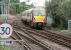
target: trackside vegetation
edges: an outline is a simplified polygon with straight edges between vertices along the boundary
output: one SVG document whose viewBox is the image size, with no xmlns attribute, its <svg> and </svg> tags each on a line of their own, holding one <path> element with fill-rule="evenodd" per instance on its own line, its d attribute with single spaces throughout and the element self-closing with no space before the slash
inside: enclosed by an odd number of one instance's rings
<svg viewBox="0 0 71 50">
<path fill-rule="evenodd" d="M 51 0 L 48 4 L 47 6 L 46 4 L 46 9 L 51 17 L 53 18 L 54 22 L 52 25 L 54 27 L 56 27 L 62 29 L 67 29 L 68 21 L 68 19 L 71 19 L 71 5 L 70 7 L 71 3 L 71 0 Z"/>
</svg>

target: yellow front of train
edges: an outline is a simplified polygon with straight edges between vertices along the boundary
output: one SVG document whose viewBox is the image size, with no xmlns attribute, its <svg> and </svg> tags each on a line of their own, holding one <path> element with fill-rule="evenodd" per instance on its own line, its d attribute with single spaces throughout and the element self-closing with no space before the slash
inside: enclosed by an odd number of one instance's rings
<svg viewBox="0 0 71 50">
<path fill-rule="evenodd" d="M 41 28 L 41 30 L 44 26 L 45 28 L 46 17 L 46 13 L 45 9 L 35 9 L 37 10 L 33 10 L 33 21 L 32 25 L 36 28 Z"/>
</svg>

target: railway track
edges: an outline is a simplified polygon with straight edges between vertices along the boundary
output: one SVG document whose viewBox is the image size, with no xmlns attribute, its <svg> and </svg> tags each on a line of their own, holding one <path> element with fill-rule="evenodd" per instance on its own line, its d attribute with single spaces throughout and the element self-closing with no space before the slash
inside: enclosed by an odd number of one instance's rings
<svg viewBox="0 0 71 50">
<path fill-rule="evenodd" d="M 46 39 L 52 40 L 51 41 L 59 44 L 65 46 L 69 48 L 71 48 L 71 39 L 62 35 L 58 34 L 48 30 L 42 30 L 44 31 L 37 30 L 33 30 L 34 29 L 29 28 L 30 33 L 31 33 L 31 29 L 32 30 L 35 32 L 34 34 L 38 36 L 44 37 Z M 26 28 L 28 30 L 25 26 L 24 28 Z"/>
<path fill-rule="evenodd" d="M 64 36 L 60 35 L 56 33 L 54 33 L 50 31 L 45 30 L 41 31 L 32 29 L 28 27 L 24 26 L 20 27 L 22 26 L 18 26 L 18 28 L 20 28 L 24 33 L 25 31 L 23 30 L 25 30 L 30 33 L 41 37 L 46 38 L 44 39 L 49 39 L 51 41 L 61 45 L 65 46 L 69 48 L 71 48 L 71 39 L 68 38 Z M 32 31 L 31 32 L 31 30 L 32 30 Z M 32 33 L 32 32 L 33 32 L 34 33 Z"/>
<path fill-rule="evenodd" d="M 71 48 L 71 39 L 64 36 L 60 35 L 56 33 L 54 33 L 50 31 L 42 31 L 34 30 L 36 31 L 27 30 L 31 33 L 32 32 L 34 32 L 35 35 L 42 37 L 46 39 L 48 39 L 53 42 L 57 43 L 64 46 Z"/>
<path fill-rule="evenodd" d="M 64 36 L 57 34 L 58 33 L 53 34 L 53 32 L 47 31 L 39 31 L 35 30 L 31 31 L 32 30 L 26 30 L 31 33 L 29 34 L 33 34 L 44 38 L 46 39 L 49 39 L 51 41 L 59 44 L 65 46 L 69 48 L 71 48 L 71 43 L 70 42 L 71 40 L 68 38 Z M 22 28 L 22 30 L 23 30 L 23 29 Z M 32 33 L 32 32 L 33 32 L 34 33 Z"/>
<path fill-rule="evenodd" d="M 42 33 L 44 35 L 50 40 L 53 42 L 57 43 L 64 46 L 71 48 L 71 39 L 64 36 L 60 35 L 56 33 L 54 33 L 50 31 L 41 31 L 40 34 Z"/>
<path fill-rule="evenodd" d="M 18 44 L 23 45 L 18 41 L 21 41 L 16 38 L 12 36 L 10 37 L 14 40 L 11 41 L 16 41 Z"/>
<path fill-rule="evenodd" d="M 30 32 L 26 30 L 28 29 L 31 30 L 31 28 L 26 27 L 27 29 L 23 29 L 23 31 L 21 27 L 17 25 L 18 26 L 14 25 L 17 26 L 15 28 L 22 30 L 24 33 L 19 33 L 21 32 L 15 31 L 22 37 L 24 37 L 21 39 L 26 39 L 32 42 L 32 43 L 37 45 L 41 48 L 43 48 L 43 50 L 54 50 L 47 45 L 42 42 L 38 39 L 37 40 L 34 36 L 33 38 L 34 35 L 29 34 Z M 24 32 L 27 36 L 28 35 L 27 37 L 26 35 L 25 37 Z M 33 32 L 32 31 L 32 33 L 33 33 Z"/>
<path fill-rule="evenodd" d="M 17 33 L 23 37 L 25 37 L 25 39 L 26 39 L 39 46 L 42 48 L 44 48 L 44 50 L 53 50 L 51 48 L 39 40 L 34 37 L 32 36 L 34 35 L 30 35 L 29 32 L 28 32 L 25 30 L 23 30 L 26 35 L 29 35 L 27 36 L 23 36 L 25 35 L 19 32 Z"/>
<path fill-rule="evenodd" d="M 47 31 L 46 29 L 45 32 L 49 32 L 49 33 L 52 33 L 53 36 L 55 35 L 57 38 L 60 38 L 68 42 L 68 43 L 71 43 L 71 38 L 69 38 L 59 34 L 58 34 L 51 31 Z M 55 34 L 56 34 L 56 35 Z"/>
<path fill-rule="evenodd" d="M 22 46 L 24 50 L 34 50 L 29 46 L 30 45 L 26 43 L 18 33 L 14 30 L 14 34 L 10 37 L 14 40 L 9 40 L 12 41 L 17 42 L 20 46 L 21 44 L 21 48 Z"/>
<path fill-rule="evenodd" d="M 26 43 L 26 40 L 25 42 L 19 34 L 17 34 L 19 33 L 14 30 L 15 33 L 18 37 L 18 39 L 21 39 L 17 41 L 20 45 L 21 43 L 21 47 L 22 45 L 25 49 L 26 50 L 34 50 L 28 45 L 30 44 Z M 13 39 L 17 40 L 17 38 L 15 38 Z"/>
</svg>

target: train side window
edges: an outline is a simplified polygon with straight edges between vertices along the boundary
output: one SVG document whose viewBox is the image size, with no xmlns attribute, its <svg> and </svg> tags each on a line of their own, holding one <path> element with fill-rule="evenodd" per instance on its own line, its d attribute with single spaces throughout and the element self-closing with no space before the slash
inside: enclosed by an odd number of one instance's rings
<svg viewBox="0 0 71 50">
<path fill-rule="evenodd" d="M 27 13 L 27 16 L 30 16 L 30 13 Z"/>
</svg>

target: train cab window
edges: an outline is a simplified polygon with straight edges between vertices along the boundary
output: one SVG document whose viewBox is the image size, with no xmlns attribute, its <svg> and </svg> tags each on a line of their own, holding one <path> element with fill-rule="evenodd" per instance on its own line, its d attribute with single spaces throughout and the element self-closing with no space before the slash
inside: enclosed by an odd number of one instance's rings
<svg viewBox="0 0 71 50">
<path fill-rule="evenodd" d="M 38 15 L 45 16 L 45 10 L 35 10 L 34 13 L 35 16 L 40 16 Z"/>
</svg>

